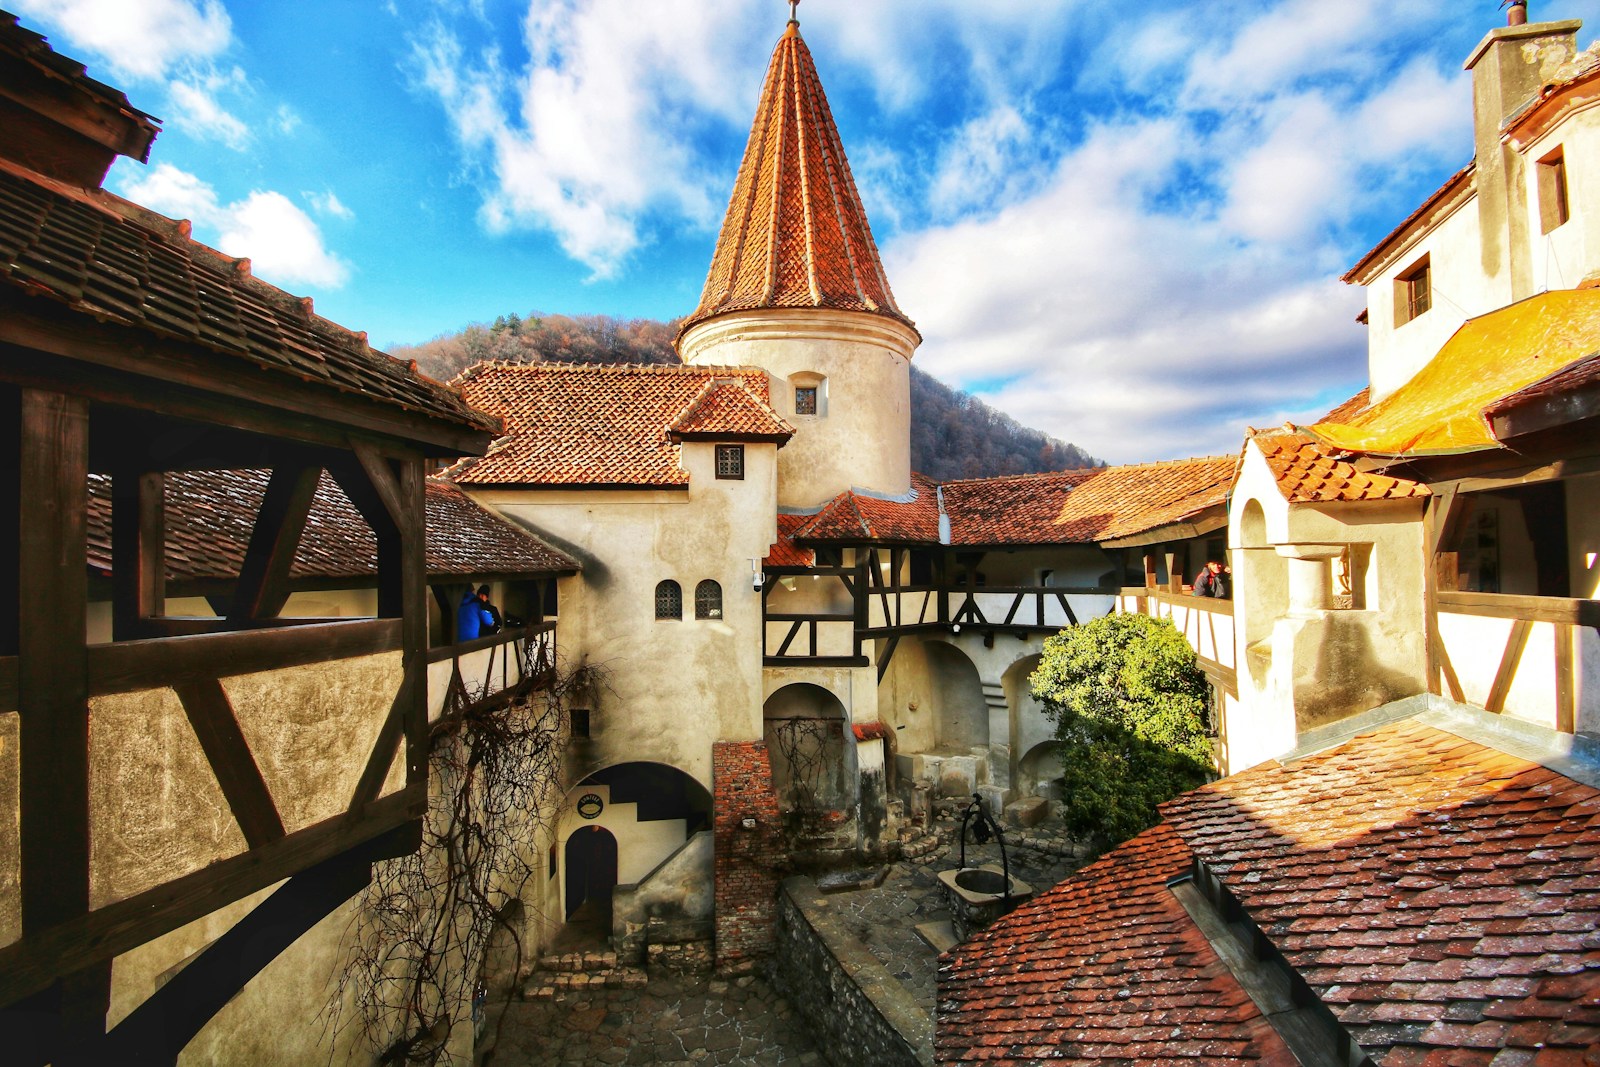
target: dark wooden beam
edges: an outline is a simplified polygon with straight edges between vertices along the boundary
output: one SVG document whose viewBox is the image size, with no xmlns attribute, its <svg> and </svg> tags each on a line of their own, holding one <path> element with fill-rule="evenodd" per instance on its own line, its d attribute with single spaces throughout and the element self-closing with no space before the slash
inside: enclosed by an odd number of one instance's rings
<svg viewBox="0 0 1600 1067">
<path fill-rule="evenodd" d="M 359 811 L 377 799 L 387 776 L 404 729 L 407 714 L 411 706 L 417 675 L 407 672 L 384 721 L 351 799 L 350 810 Z"/>
<path fill-rule="evenodd" d="M 1486 710 L 1497 714 L 1502 712 L 1525 648 L 1531 624 L 1527 621 L 1519 619 L 1513 622 L 1504 653 L 1485 703 Z"/>
<path fill-rule="evenodd" d="M 1577 696 L 1576 657 L 1574 653 L 1574 628 L 1569 624 L 1559 624 L 1554 627 L 1556 703 L 1555 727 L 1559 732 L 1571 733 L 1575 731 L 1577 716 Z"/>
<path fill-rule="evenodd" d="M 402 573 L 402 536 L 394 516 L 373 483 L 365 467 L 352 453 L 330 462 L 328 470 L 371 528 L 377 542 L 378 568 L 378 615 L 387 618 L 403 618 L 405 607 L 404 581 Z"/>
<path fill-rule="evenodd" d="M 285 836 L 285 830 L 272 797 L 220 682 L 214 678 L 177 683 L 174 688 L 236 820 L 249 846 L 254 849 Z"/>
<path fill-rule="evenodd" d="M 17 653 L 21 612 L 18 586 L 19 568 L 13 563 L 20 559 L 21 522 L 19 517 L 21 424 L 19 390 L 0 385 L 0 506 L 6 517 L 0 521 L 0 567 L 0 657 L 14 657 Z M 8 703 L 7 708 L 14 709 L 15 703 Z"/>
<path fill-rule="evenodd" d="M 401 626 L 398 620 L 355 620 L 94 646 L 89 655 L 87 672 L 90 694 L 101 695 L 206 680 L 225 675 L 250 673 L 393 651 L 401 647 Z"/>
<path fill-rule="evenodd" d="M 18 581 L 20 604 L 33 615 L 19 633 L 18 688 L 20 779 L 21 899 L 24 934 L 36 933 L 84 914 L 88 910 L 89 876 L 88 679 L 86 641 L 87 581 L 87 503 L 88 405 L 82 398 L 28 389 L 21 391 L 20 488 L 18 514 L 21 530 Z"/>
<path fill-rule="evenodd" d="M 261 847 L 218 862 L 82 916 L 0 948 L 0 1005 L 9 1005 L 48 986 L 56 978 L 111 959 L 254 892 L 289 877 L 339 853 L 405 825 L 412 827 L 398 855 L 420 847 L 420 823 L 427 801 L 425 786 L 417 785 L 379 799 L 359 815 L 340 814 Z"/>
<path fill-rule="evenodd" d="M 262 500 L 228 614 L 229 623 L 237 625 L 241 620 L 277 616 L 288 597 L 288 576 L 312 506 L 321 470 L 317 466 L 289 465 L 274 469 Z"/>
<path fill-rule="evenodd" d="M 296 875 L 256 906 L 113 1028 L 102 1044 L 103 1063 L 172 1062 L 212 1018 L 264 968 L 317 923 L 371 883 L 371 850 L 358 847 Z"/>
<path fill-rule="evenodd" d="M 143 620 L 164 614 L 165 555 L 164 473 L 122 469 L 113 476 L 112 528 L 113 564 L 113 636 L 115 640 L 129 640 L 152 635 L 143 629 Z"/>
<path fill-rule="evenodd" d="M 408 785 L 426 783 L 428 767 L 428 658 L 425 499 L 425 476 L 420 459 L 408 458 L 394 461 L 388 495 L 395 497 L 391 511 L 397 531 L 397 562 L 402 621 L 403 670 L 411 685 L 402 695 Z M 381 496 L 387 498 L 381 473 L 369 476 Z M 362 459 L 363 464 L 374 462 L 386 471 L 391 465 L 378 459 Z M 385 580 L 380 568 L 380 584 Z M 368 456 L 364 450 L 357 455 Z"/>
</svg>

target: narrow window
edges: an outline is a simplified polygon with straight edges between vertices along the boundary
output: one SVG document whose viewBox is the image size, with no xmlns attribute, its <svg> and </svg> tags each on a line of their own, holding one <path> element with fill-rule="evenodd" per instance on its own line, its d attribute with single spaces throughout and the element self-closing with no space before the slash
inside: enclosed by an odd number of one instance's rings
<svg viewBox="0 0 1600 1067">
<path fill-rule="evenodd" d="M 680 585 L 672 580 L 664 580 L 657 585 L 655 596 L 655 616 L 657 620 L 682 620 L 682 594 Z"/>
<path fill-rule="evenodd" d="M 571 735 L 575 738 L 590 738 L 590 710 L 575 708 L 570 710 L 571 728 Z"/>
<path fill-rule="evenodd" d="M 1548 234 L 1569 220 L 1568 188 L 1563 149 L 1559 147 L 1538 162 L 1537 167 L 1538 192 L 1542 226 L 1542 233 Z"/>
<path fill-rule="evenodd" d="M 1396 327 L 1401 326 L 1427 312 L 1431 307 L 1431 269 L 1429 256 L 1424 256 L 1395 281 L 1395 301 Z"/>
<path fill-rule="evenodd" d="M 707 579 L 698 583 L 695 593 L 695 618 L 701 620 L 722 618 L 722 589 L 716 581 Z"/>
<path fill-rule="evenodd" d="M 795 388 L 795 414 L 800 415 L 817 415 L 817 408 L 818 390 L 816 386 L 800 386 Z"/>
<path fill-rule="evenodd" d="M 744 445 L 722 445 L 715 445 L 716 478 L 721 479 L 743 480 L 744 476 Z"/>
</svg>

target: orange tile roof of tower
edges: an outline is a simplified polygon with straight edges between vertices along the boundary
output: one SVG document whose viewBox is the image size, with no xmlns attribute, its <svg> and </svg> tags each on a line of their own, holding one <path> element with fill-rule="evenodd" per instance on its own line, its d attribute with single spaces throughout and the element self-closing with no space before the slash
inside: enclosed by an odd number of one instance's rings
<svg viewBox="0 0 1600 1067">
<path fill-rule="evenodd" d="M 912 325 L 895 303 L 811 55 L 793 21 L 774 50 L 748 142 L 699 305 L 682 323 L 679 336 L 699 322 L 732 311 L 779 308 L 825 308 L 878 314 Z"/>
</svg>

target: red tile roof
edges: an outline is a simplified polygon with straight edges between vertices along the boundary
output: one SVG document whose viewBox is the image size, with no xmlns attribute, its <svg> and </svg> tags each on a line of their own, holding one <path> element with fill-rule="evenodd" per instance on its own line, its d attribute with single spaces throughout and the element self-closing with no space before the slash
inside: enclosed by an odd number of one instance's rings
<svg viewBox="0 0 1600 1067">
<path fill-rule="evenodd" d="M 794 429 L 772 411 L 765 399 L 757 399 L 742 382 L 713 380 L 706 383 L 701 393 L 670 426 L 669 434 L 675 439 L 762 440 L 784 443 L 795 433 Z"/>
<path fill-rule="evenodd" d="M 1600 1042 L 1600 791 L 1541 766 L 1408 720 L 1379 728 L 1328 751 L 1283 764 L 1271 762 L 1184 795 L 1163 807 L 1165 822 L 1080 872 L 949 954 L 942 963 L 936 1046 L 940 1062 L 1021 1063 L 1069 1052 L 1079 1059 L 1148 1060 L 1161 1042 L 1178 1057 L 1206 1044 L 1223 1061 L 1272 1052 L 1272 1043 L 1197 929 L 1162 886 L 1197 856 L 1219 878 L 1250 920 L 1379 1064 L 1472 1064 L 1505 1063 L 1587 1063 Z"/>
<path fill-rule="evenodd" d="M 68 309 L 92 320 L 128 326 L 161 338 L 197 345 L 277 376 L 482 431 L 496 430 L 495 423 L 468 407 L 455 392 L 417 372 L 415 367 L 369 347 L 366 338 L 311 313 L 309 303 L 249 275 L 248 261 L 235 259 L 189 239 L 187 225 L 171 222 L 109 193 L 81 191 L 44 179 L 0 159 L 0 286 Z"/>
<path fill-rule="evenodd" d="M 1350 502 L 1418 498 L 1430 495 L 1427 486 L 1421 483 L 1358 470 L 1349 462 L 1332 458 L 1308 437 L 1291 432 L 1255 432 L 1251 437 L 1261 451 L 1285 499 L 1292 503 Z"/>
<path fill-rule="evenodd" d="M 1296 1059 L 1235 980 L 1166 884 L 1190 869 L 1191 855 L 1172 827 L 1160 824 L 1069 878 L 942 957 L 937 978 L 936 1062 L 1022 1067 L 1060 1059 L 1117 1063 L 1296 1064 Z"/>
<path fill-rule="evenodd" d="M 166 576 L 173 581 L 237 578 L 240 571 L 267 482 L 266 471 L 184 471 L 167 475 L 164 497 L 167 523 Z M 459 487 L 429 478 L 425 491 L 427 572 L 431 575 L 465 577 L 570 573 L 579 569 L 576 561 L 476 504 Z M 334 481 L 323 474 L 290 575 L 292 579 L 365 579 L 377 574 L 377 546 L 371 530 Z M 106 576 L 111 573 L 111 481 L 104 475 L 89 476 L 89 566 Z"/>
<path fill-rule="evenodd" d="M 816 554 L 814 549 L 800 547 L 794 543 L 793 534 L 795 530 L 815 517 L 810 515 L 778 514 L 777 519 L 777 539 L 763 563 L 765 569 L 780 567 L 811 567 L 815 565 Z"/>
<path fill-rule="evenodd" d="M 679 450 L 671 434 L 699 437 L 725 435 L 725 440 L 780 439 L 792 432 L 770 407 L 767 375 L 760 369 L 745 367 L 556 364 L 491 362 L 477 364 L 456 379 L 469 403 L 504 421 L 506 435 L 494 444 L 486 457 L 465 460 L 451 469 L 448 476 L 462 484 L 531 487 L 621 487 L 668 488 L 688 486 L 688 475 L 678 462 Z"/>
<path fill-rule="evenodd" d="M 912 325 L 895 303 L 816 70 L 797 25 L 792 22 L 773 53 L 748 143 L 698 307 L 683 321 L 679 336 L 698 323 L 725 312 L 753 309 L 817 307 L 875 313 Z"/>
<path fill-rule="evenodd" d="M 1201 457 L 1184 460 L 947 483 L 942 487 L 952 530 L 951 543 L 958 545 L 1093 543 L 1125 537 L 1195 517 L 1208 510 L 1225 504 L 1235 465 L 1234 457 Z"/>
<path fill-rule="evenodd" d="M 1370 405 L 1370 387 L 1364 387 L 1350 398 L 1336 406 L 1321 418 L 1317 422 L 1345 422 L 1366 408 Z"/>
<path fill-rule="evenodd" d="M 846 542 L 881 541 L 938 544 L 940 540 L 938 486 L 921 474 L 913 473 L 910 499 L 887 499 L 849 491 L 842 493 L 806 522 L 796 527 L 791 536 L 797 540 L 809 542 Z"/>
</svg>

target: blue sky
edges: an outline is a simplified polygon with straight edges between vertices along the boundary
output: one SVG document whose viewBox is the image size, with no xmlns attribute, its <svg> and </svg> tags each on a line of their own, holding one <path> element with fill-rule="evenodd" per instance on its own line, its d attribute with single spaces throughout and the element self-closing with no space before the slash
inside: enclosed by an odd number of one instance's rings
<svg viewBox="0 0 1600 1067">
<path fill-rule="evenodd" d="M 1339 282 L 1342 272 L 1471 155 L 1470 90 L 1461 62 L 1487 30 L 1504 22 L 1496 0 L 1152 0 L 804 0 L 799 10 L 899 302 L 925 335 L 916 365 L 1114 463 L 1236 450 L 1244 427 L 1311 417 L 1364 385 L 1363 293 Z M 22 21 L 166 122 L 148 165 L 118 161 L 107 187 L 194 224 L 195 237 L 252 260 L 257 275 L 315 299 L 318 311 L 387 345 L 421 341 L 512 310 L 672 318 L 694 307 L 787 2 L 770 0 L 10 0 Z M 1534 19 L 1596 17 L 1597 0 L 1534 0 Z"/>
</svg>

